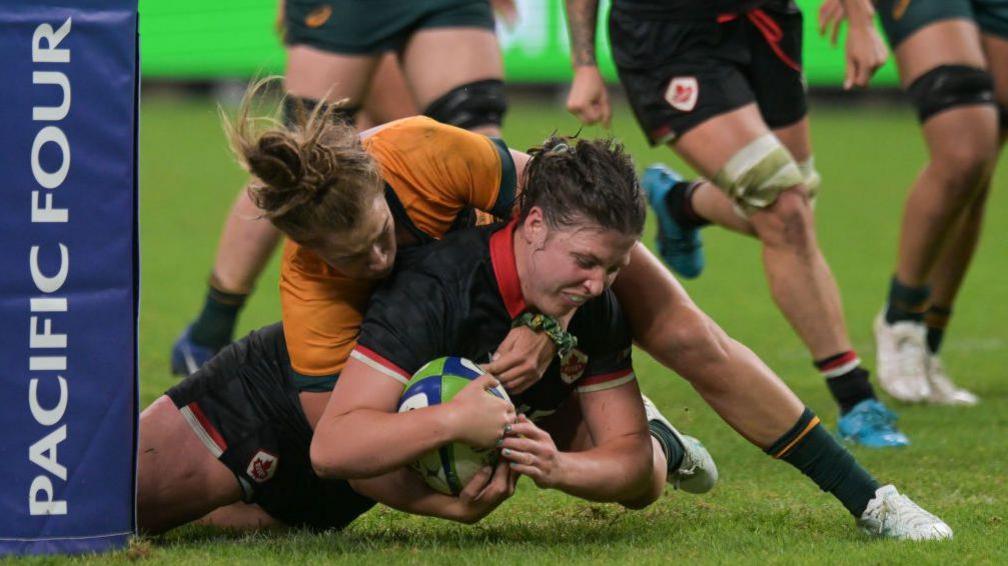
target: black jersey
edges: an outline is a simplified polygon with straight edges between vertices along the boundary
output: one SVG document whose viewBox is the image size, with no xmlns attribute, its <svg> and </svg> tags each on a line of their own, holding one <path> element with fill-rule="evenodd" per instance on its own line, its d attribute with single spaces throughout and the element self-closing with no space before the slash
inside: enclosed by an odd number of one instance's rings
<svg viewBox="0 0 1008 566">
<path fill-rule="evenodd" d="M 634 14 L 643 19 L 665 19 L 688 20 L 714 19 L 721 15 L 730 14 L 737 14 L 757 8 L 771 0 L 613 0 L 612 5 L 613 10 L 625 14 Z"/>
<path fill-rule="evenodd" d="M 512 320 L 527 309 L 520 289 L 512 242 L 515 222 L 452 233 L 440 242 L 416 250 L 414 257 L 398 259 L 396 270 L 372 298 L 352 357 L 405 384 L 424 363 L 438 357 L 451 355 L 466 357 L 478 363 L 485 363 L 510 331 Z M 578 346 L 563 359 L 556 359 L 537 383 L 512 400 L 519 411 L 534 419 L 552 413 L 575 391 L 583 393 L 616 387 L 635 379 L 631 363 L 631 336 L 628 325 L 612 291 L 607 289 L 602 295 L 584 303 L 574 315 L 568 330 L 578 338 Z"/>
</svg>

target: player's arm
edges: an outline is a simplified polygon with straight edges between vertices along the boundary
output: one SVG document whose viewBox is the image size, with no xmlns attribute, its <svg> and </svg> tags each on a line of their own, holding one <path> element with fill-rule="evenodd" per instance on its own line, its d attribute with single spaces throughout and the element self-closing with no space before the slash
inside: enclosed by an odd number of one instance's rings
<svg viewBox="0 0 1008 566">
<path fill-rule="evenodd" d="M 598 0 L 566 0 L 566 5 L 568 28 L 571 45 L 571 53 L 574 76 L 570 93 L 567 100 L 567 109 L 581 121 L 588 125 L 600 122 L 609 128 L 611 109 L 606 88 L 597 66 L 595 52 L 596 30 L 598 7 Z"/>
<path fill-rule="evenodd" d="M 596 66 L 595 45 L 598 8 L 598 0 L 566 0 L 566 9 L 572 61 L 574 67 L 585 66 Z"/>
<path fill-rule="evenodd" d="M 636 499 L 651 486 L 652 459 L 651 444 L 639 390 L 635 380 L 631 379 L 617 386 L 578 394 L 581 411 L 594 443 L 594 448 L 578 452 L 558 452 L 548 433 L 523 417 L 513 426 L 512 434 L 504 442 L 504 457 L 511 461 L 514 470 L 530 477 L 541 488 L 555 488 L 575 496 L 594 501 L 619 502 Z"/>
<path fill-rule="evenodd" d="M 511 394 L 520 394 L 536 383 L 544 374 L 551 364 L 557 352 L 557 346 L 546 332 L 519 325 L 511 329 L 492 357 L 491 362 L 482 366 L 485 371 L 495 376 Z M 557 320 L 558 325 L 565 331 L 576 310 Z"/>
<path fill-rule="evenodd" d="M 373 296 L 356 347 L 341 374 L 313 434 L 310 454 L 313 467 L 321 477 L 361 478 L 377 476 L 407 465 L 423 454 L 448 442 L 461 442 L 481 448 L 491 448 L 503 434 L 505 426 L 513 420 L 514 408 L 510 403 L 485 392 L 499 383 L 493 377 L 483 376 L 473 381 L 448 403 L 397 413 L 396 406 L 412 371 L 443 352 L 442 343 L 447 332 L 447 314 L 452 306 L 447 296 L 455 289 L 446 289 L 442 283 L 423 274 L 402 272 Z"/>
<path fill-rule="evenodd" d="M 840 0 L 849 25 L 845 48 L 846 68 L 843 88 L 848 89 L 855 87 L 867 87 L 870 79 L 878 68 L 882 66 L 888 57 L 888 50 L 884 41 L 879 34 L 874 24 L 875 9 L 872 0 Z"/>
<path fill-rule="evenodd" d="M 358 493 L 395 509 L 412 514 L 435 517 L 470 524 L 479 521 L 513 494 L 518 474 L 512 473 L 506 462 L 501 461 L 495 469 L 488 467 L 479 470 L 457 498 L 436 492 L 426 485 L 418 474 L 410 470 L 402 468 L 374 478 L 349 480 L 351 487 Z"/>
<path fill-rule="evenodd" d="M 396 406 L 408 374 L 400 380 L 390 376 L 388 368 L 375 369 L 381 363 L 355 354 L 344 368 L 313 434 L 310 452 L 313 468 L 320 477 L 357 478 L 373 477 L 407 465 L 425 453 L 449 442 L 461 442 L 480 448 L 491 448 L 503 434 L 505 427 L 513 418 L 514 410 L 511 404 L 485 392 L 499 383 L 493 377 L 483 376 L 471 382 L 449 403 L 397 413 Z"/>
</svg>

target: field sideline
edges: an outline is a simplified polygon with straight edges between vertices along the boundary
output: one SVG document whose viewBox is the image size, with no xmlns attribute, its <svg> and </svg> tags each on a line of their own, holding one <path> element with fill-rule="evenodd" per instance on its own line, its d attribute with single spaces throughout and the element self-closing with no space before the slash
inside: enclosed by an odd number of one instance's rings
<svg viewBox="0 0 1008 566">
<path fill-rule="evenodd" d="M 126 561 L 146 557 L 161 563 L 242 562 L 259 564 L 326 561 L 558 563 L 596 561 L 750 563 L 1008 563 L 1008 340 L 1003 293 L 1008 287 L 1008 264 L 1003 235 L 1008 229 L 1008 174 L 1002 170 L 995 181 L 984 237 L 948 335 L 943 357 L 952 374 L 984 400 L 975 410 L 895 406 L 914 445 L 906 449 L 881 452 L 856 448 L 855 453 L 883 482 L 889 481 L 952 525 L 957 539 L 944 545 L 874 542 L 861 536 L 842 507 L 786 464 L 773 462 L 724 425 L 685 382 L 641 355 L 636 365 L 644 389 L 679 427 L 701 438 L 719 462 L 722 481 L 709 496 L 698 497 L 672 491 L 645 512 L 626 512 L 615 506 L 589 504 L 551 492 L 540 492 L 526 478 L 515 497 L 478 526 L 469 527 L 382 510 L 373 511 L 342 533 L 233 536 L 192 528 L 138 543 L 131 552 L 100 558 Z M 200 306 L 221 223 L 244 175 L 229 160 L 211 100 L 148 96 L 142 105 L 140 156 L 142 260 L 141 347 L 141 400 L 144 407 L 175 382 L 167 370 L 170 343 Z M 910 110 L 812 106 L 817 163 L 824 180 L 817 208 L 820 241 L 840 285 L 852 339 L 864 359 L 874 366 L 870 321 L 881 306 L 893 261 L 905 190 L 924 159 L 924 149 Z M 709 267 L 699 279 L 685 285 L 696 301 L 730 333 L 759 353 L 832 428 L 837 414 L 805 351 L 769 298 L 756 243 L 715 228 L 705 231 Z M 508 117 L 504 136 L 512 147 L 528 148 L 551 132 L 575 132 L 578 126 L 553 99 L 517 101 Z M 274 260 L 242 317 L 240 333 L 279 319 Z M 640 169 L 656 160 L 672 161 L 669 150 L 648 148 L 625 106 L 618 106 L 612 132 L 627 144 Z M 586 129 L 584 136 L 603 135 L 602 130 Z M 646 241 L 652 244 L 653 224 L 649 224 Z"/>
</svg>

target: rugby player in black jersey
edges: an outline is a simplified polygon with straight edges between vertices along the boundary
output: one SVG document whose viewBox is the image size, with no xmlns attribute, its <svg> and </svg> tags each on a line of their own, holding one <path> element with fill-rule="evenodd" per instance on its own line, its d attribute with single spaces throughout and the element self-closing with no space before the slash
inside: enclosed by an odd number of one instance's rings
<svg viewBox="0 0 1008 566">
<path fill-rule="evenodd" d="M 458 499 L 434 493 L 402 466 L 344 474 L 325 463 L 330 428 L 295 384 L 282 329 L 275 325 L 256 332 L 228 348 L 148 408 L 141 417 L 139 523 L 142 531 L 162 531 L 211 513 L 208 522 L 229 526 L 260 526 L 274 522 L 314 528 L 343 527 L 377 501 L 406 511 L 468 522 L 479 519 L 511 493 L 515 476 L 505 463 L 492 475 L 477 476 Z M 716 482 L 716 466 L 698 441 L 678 434 L 650 405 L 646 412 L 629 367 L 630 334 L 609 291 L 603 302 L 592 302 L 576 320 L 608 322 L 607 327 L 585 328 L 579 349 L 568 353 L 563 363 L 519 398 L 529 400 L 528 417 L 539 417 L 561 406 L 575 386 L 599 400 L 612 397 L 617 388 L 626 407 L 611 403 L 605 412 L 584 416 L 596 443 L 612 436 L 618 451 L 608 462 L 621 470 L 618 477 L 598 471 L 578 474 L 583 482 L 571 492 L 591 499 L 619 500 L 631 507 L 644 506 L 659 495 L 667 477 L 686 491 L 703 492 Z M 560 316 L 603 292 L 626 261 L 644 224 L 644 208 L 629 157 L 605 142 L 579 144 L 580 170 L 566 177 L 564 193 L 593 198 L 592 206 L 622 220 L 620 231 L 602 230 L 593 225 L 568 231 L 585 253 L 575 263 L 571 257 L 547 258 L 538 271 L 521 279 L 536 289 L 554 288 L 558 281 L 575 279 L 575 287 L 549 297 L 564 304 L 528 303 L 544 312 Z M 433 439 L 449 438 L 486 446 L 486 430 L 493 431 L 490 445 L 500 439 L 505 426 L 527 433 L 525 439 L 509 438 L 505 447 L 516 456 L 525 453 L 523 442 L 553 443 L 553 439 L 523 419 L 516 423 L 514 406 L 482 393 L 492 378 L 478 380 L 437 411 L 451 415 L 447 425 L 397 436 L 387 449 L 393 455 L 403 448 L 417 453 Z M 422 308 L 393 313 L 395 324 L 444 351 L 485 358 L 504 339 L 493 335 L 499 327 L 510 331 L 511 310 L 520 308 L 528 289 L 509 288 L 506 307 L 488 280 L 481 296 L 498 304 L 469 322 L 488 349 L 476 356 L 463 343 L 451 344 L 448 336 L 421 335 L 420 328 L 446 323 Z M 453 265 L 450 276 L 484 258 L 480 245 L 473 246 L 471 238 L 489 238 L 486 229 L 417 253 L 427 259 L 412 262 L 405 252 L 397 280 L 429 264 Z M 569 166 L 574 150 L 565 144 L 536 159 L 531 171 Z M 315 427 L 321 428 L 319 460 L 309 461 L 309 444 Z M 390 288 L 374 300 L 398 311 L 396 291 Z M 539 195 L 556 193 L 547 178 L 529 183 Z M 557 217 L 578 225 L 586 223 L 573 209 Z M 546 482 L 549 478 L 519 465 L 514 469 Z M 345 387 L 330 393 L 313 393 L 327 398 L 354 393 Z M 573 426 L 568 436 L 584 440 L 586 428 Z M 596 467 L 597 453 L 580 459 L 587 467 Z M 551 203 L 550 210 L 568 210 L 560 201 Z M 437 297 L 423 295 L 422 302 L 431 306 Z M 510 230 L 497 238 L 510 243 Z M 402 295 L 409 306 L 413 294 Z"/>
<path fill-rule="evenodd" d="M 794 0 L 613 0 L 609 20 L 609 37 L 614 61 L 636 117 L 652 145 L 667 145 L 708 180 L 688 181 L 663 165 L 650 166 L 641 179 L 659 223 L 659 248 L 664 261 L 682 277 L 696 278 L 705 266 L 699 229 L 712 223 L 761 240 L 763 265 L 773 300 L 804 344 L 839 408 L 838 432 L 848 441 L 869 447 L 898 447 L 910 442 L 895 426 L 896 417 L 877 397 L 847 333 L 838 286 L 817 242 L 812 206 L 820 178 L 814 166 L 802 66 L 802 15 Z M 611 110 L 594 54 L 597 0 L 567 0 L 575 75 L 566 105 L 584 123 L 608 122 Z M 849 80 L 866 83 L 870 71 L 861 67 Z"/>
<path fill-rule="evenodd" d="M 589 141 L 571 145 L 555 140 L 547 151 L 565 156 L 545 172 L 532 161 L 517 218 L 506 226 L 453 235 L 421 252 L 422 256 L 393 276 L 374 297 L 355 348 L 316 426 L 311 449 L 312 465 L 322 477 L 367 477 L 395 470 L 445 442 L 460 441 L 483 447 L 501 445 L 512 470 L 531 477 L 539 486 L 555 488 L 581 497 L 639 507 L 656 498 L 667 475 L 678 472 L 667 446 L 649 443 L 641 400 L 630 362 L 630 335 L 610 285 L 628 264 L 643 222 L 633 212 L 637 189 L 631 168 L 615 183 L 595 184 L 597 163 Z M 452 353 L 477 358 L 490 354 L 509 329 L 513 318 L 529 310 L 560 317 L 576 309 L 569 330 L 583 340 L 572 356 L 554 363 L 539 382 L 513 398 L 521 415 L 513 425 L 488 417 L 461 422 L 450 404 L 395 414 L 396 402 L 409 375 L 429 359 Z M 867 533 L 903 539 L 938 539 L 952 537 L 949 526 L 888 486 L 880 486 L 823 428 L 816 417 L 806 408 L 792 428 L 764 448 L 770 454 L 789 462 L 841 501 Z M 533 421 L 558 409 L 573 395 L 587 434 L 574 435 L 574 441 L 563 447 Z M 533 182 L 538 174 L 546 175 L 550 182 Z M 492 380 L 470 386 L 488 387 Z"/>
<path fill-rule="evenodd" d="M 312 431 L 330 394 L 299 392 L 292 379 L 282 331 L 273 325 L 226 349 L 215 361 L 148 407 L 141 417 L 140 483 L 138 502 L 140 528 L 149 531 L 165 530 L 215 511 L 212 518 L 231 508 L 236 511 L 221 523 L 233 526 L 249 517 L 252 526 L 277 519 L 288 524 L 325 528 L 346 524 L 372 503 L 355 492 L 412 512 L 470 521 L 487 513 L 509 492 L 508 482 L 494 476 L 487 495 L 447 498 L 430 493 L 412 474 L 395 472 L 368 480 L 324 480 L 315 474 L 307 457 Z M 913 534 L 902 528 L 909 517 L 938 536 L 947 536 L 948 528 L 888 486 L 873 494 L 877 485 L 825 431 L 816 418 L 748 349 L 728 337 L 695 306 L 677 283 L 638 242 L 630 253 L 630 262 L 614 285 L 636 337 L 650 353 L 687 379 L 713 408 L 746 438 L 771 455 L 797 467 L 824 490 L 832 492 L 871 533 L 907 538 Z M 525 169 L 522 184 L 539 197 L 524 201 L 528 206 L 549 205 L 540 200 L 558 192 L 596 195 L 600 177 L 594 174 L 598 153 L 576 149 L 539 152 Z M 486 425 L 495 430 L 507 421 L 511 406 L 493 406 L 493 399 L 477 390 L 462 395 L 451 424 L 465 434 Z M 676 472 L 701 482 L 712 477 L 684 458 Z M 529 446 L 505 446 L 519 459 L 532 452 Z M 317 464 L 324 474 L 334 470 L 323 451 Z M 291 142 L 309 159 L 320 152 L 305 152 L 299 137 L 293 134 Z M 540 440 L 538 451 L 547 449 L 546 438 L 530 429 L 527 437 Z M 677 449 L 674 440 L 654 451 L 655 457 Z M 590 294 L 570 293 L 566 300 L 577 303 Z M 591 265 L 591 258 L 566 257 L 566 261 Z M 512 391 L 524 391 L 532 384 L 512 382 Z M 305 403 L 306 395 L 316 395 L 324 404 Z M 240 500 L 258 503 L 259 507 L 231 505 Z M 624 166 L 626 179 L 634 176 L 628 161 Z M 629 504 L 646 503 L 649 493 L 639 499 Z M 574 376 L 575 363 L 565 373 Z M 287 152 L 276 159 L 291 159 Z"/>
<path fill-rule="evenodd" d="M 419 251 L 421 258 L 400 260 L 411 266 L 400 271 L 372 299 L 356 347 L 319 422 L 312 443 L 312 464 L 323 477 L 367 477 L 397 469 L 447 441 L 462 441 L 485 448 L 500 443 L 513 471 L 530 476 L 537 484 L 596 501 L 617 501 L 634 508 L 646 505 L 660 495 L 667 476 L 679 466 L 649 434 L 645 411 L 632 369 L 630 332 L 609 285 L 626 264 L 645 223 L 644 202 L 628 158 L 597 141 L 574 144 L 553 140 L 546 152 L 578 154 L 581 160 L 554 161 L 556 178 L 567 172 L 567 183 L 537 183 L 526 188 L 519 218 L 507 224 L 454 234 Z M 392 412 L 409 376 L 429 359 L 445 355 L 459 355 L 485 361 L 511 328 L 512 321 L 528 310 L 560 318 L 575 311 L 568 331 L 579 339 L 577 346 L 551 364 L 542 379 L 512 399 L 521 416 L 515 423 L 483 418 L 457 424 L 451 406 L 432 407 L 401 414 Z M 570 398 L 589 433 L 578 437 L 590 444 L 562 446 L 534 423 L 558 410 Z M 590 174 L 595 182 L 584 185 L 573 180 Z"/>
</svg>

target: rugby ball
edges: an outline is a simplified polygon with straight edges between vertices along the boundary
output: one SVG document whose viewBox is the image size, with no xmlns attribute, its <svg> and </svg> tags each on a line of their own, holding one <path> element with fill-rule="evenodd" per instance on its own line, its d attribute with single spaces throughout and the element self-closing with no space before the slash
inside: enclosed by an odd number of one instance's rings
<svg viewBox="0 0 1008 566">
<path fill-rule="evenodd" d="M 449 356 L 432 360 L 419 369 L 408 382 L 398 404 L 398 411 L 403 412 L 448 402 L 471 381 L 486 373 L 475 364 L 466 358 Z M 427 484 L 438 492 L 457 496 L 481 467 L 496 464 L 499 451 L 495 448 L 482 450 L 458 442 L 447 444 L 422 456 L 410 467 L 421 475 Z M 499 385 L 487 392 L 510 401 L 503 387 Z"/>
</svg>

